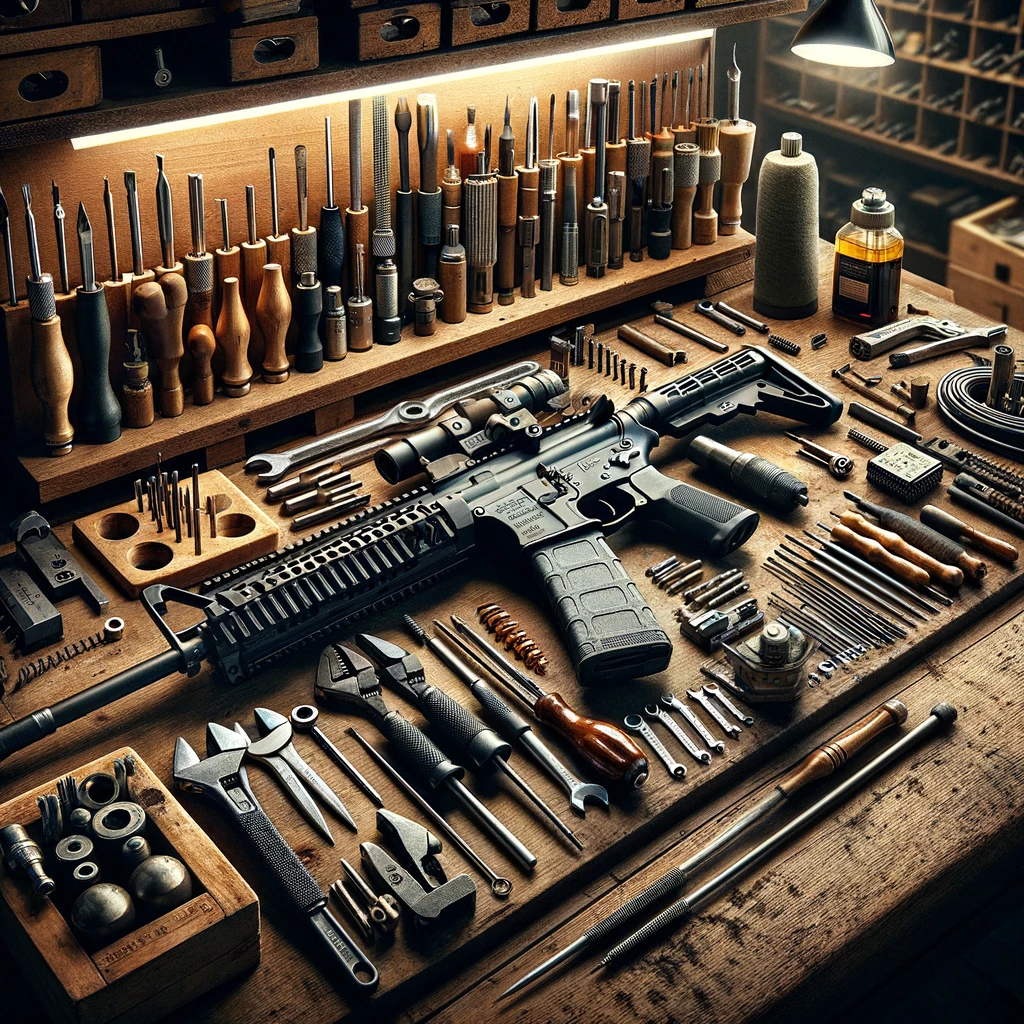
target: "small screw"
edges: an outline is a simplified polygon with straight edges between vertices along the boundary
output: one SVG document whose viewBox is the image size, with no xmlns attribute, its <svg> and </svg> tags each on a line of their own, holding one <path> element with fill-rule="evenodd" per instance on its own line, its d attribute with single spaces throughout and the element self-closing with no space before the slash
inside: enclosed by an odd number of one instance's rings
<svg viewBox="0 0 1024 1024">
<path fill-rule="evenodd" d="M 595 344 L 592 336 L 588 341 L 588 369 L 594 369 Z"/>
<path fill-rule="evenodd" d="M 647 390 L 647 367 L 642 367 L 640 372 L 639 385 L 639 393 L 645 393 Z"/>
<path fill-rule="evenodd" d="M 634 390 L 636 381 L 636 363 L 629 363 L 629 386 L 630 390 Z"/>
<path fill-rule="evenodd" d="M 157 68 L 154 78 L 154 85 L 161 89 L 169 86 L 172 80 L 172 73 L 166 66 L 163 51 L 161 47 L 155 47 L 153 53 Z"/>
</svg>

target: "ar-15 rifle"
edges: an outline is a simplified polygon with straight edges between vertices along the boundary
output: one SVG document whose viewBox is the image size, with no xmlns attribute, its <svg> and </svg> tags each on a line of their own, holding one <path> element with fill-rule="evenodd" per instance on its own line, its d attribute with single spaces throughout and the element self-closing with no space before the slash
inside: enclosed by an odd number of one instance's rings
<svg viewBox="0 0 1024 1024">
<path fill-rule="evenodd" d="M 769 412 L 822 428 L 840 416 L 843 403 L 764 348 L 750 347 L 633 399 L 619 411 L 603 397 L 585 411 L 544 429 L 532 414 L 554 393 L 541 372 L 489 397 L 462 404 L 443 421 L 378 452 L 377 463 L 386 479 L 396 481 L 426 469 L 432 485 L 415 489 L 210 582 L 199 594 L 156 583 L 145 590 L 141 600 L 169 642 L 170 649 L 74 696 L 0 729 L 0 758 L 25 747 L 60 727 L 174 672 L 195 675 L 209 658 L 229 682 L 241 682 L 305 644 L 326 638 L 373 611 L 396 602 L 465 565 L 480 550 L 520 551 L 548 595 L 582 684 L 618 681 L 661 671 L 668 665 L 672 644 L 603 536 L 637 513 L 674 526 L 685 545 L 715 557 L 735 549 L 748 539 L 760 521 L 756 512 L 664 475 L 650 465 L 649 454 L 664 434 L 678 438 L 741 413 Z M 164 619 L 168 603 L 191 606 L 204 612 L 201 622 L 176 633 Z"/>
</svg>

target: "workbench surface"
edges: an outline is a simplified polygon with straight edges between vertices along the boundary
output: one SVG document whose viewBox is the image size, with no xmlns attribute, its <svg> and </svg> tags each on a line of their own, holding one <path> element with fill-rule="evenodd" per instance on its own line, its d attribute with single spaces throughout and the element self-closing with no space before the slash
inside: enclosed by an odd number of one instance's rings
<svg viewBox="0 0 1024 1024">
<path fill-rule="evenodd" d="M 539 857 L 533 877 L 521 875 L 454 810 L 450 819 L 517 887 L 510 902 L 499 905 L 480 882 L 475 917 L 449 932 L 418 937 L 401 930 L 396 945 L 372 951 L 382 975 L 381 991 L 367 1007 L 351 1006 L 322 973 L 303 935 L 214 809 L 183 793 L 181 802 L 259 892 L 262 906 L 262 963 L 253 974 L 226 984 L 180 1011 L 191 1021 L 272 1022 L 389 1019 L 416 1021 L 743 1021 L 766 1015 L 790 1020 L 849 1007 L 855 993 L 889 979 L 1007 889 L 1024 848 L 1024 737 L 1020 677 L 1012 664 L 1024 654 L 1023 576 L 990 563 L 990 576 L 906 643 L 867 656 L 861 664 L 806 692 L 795 708 L 754 708 L 755 723 L 705 770 L 692 762 L 686 782 L 672 782 L 652 755 L 650 783 L 636 794 L 614 793 L 610 815 L 593 808 L 577 830 L 588 850 L 577 856 L 493 779 L 475 777 L 471 786 Z M 590 974 L 598 957 L 588 954 L 552 975 L 546 987 L 493 1007 L 501 989 L 691 852 L 766 791 L 770 781 L 810 749 L 894 694 L 907 703 L 912 727 L 941 699 L 956 705 L 961 716 L 950 734 L 927 743 L 640 959 L 610 974 Z M 192 680 L 165 679 L 9 759 L 0 768 L 0 801 L 129 742 L 167 783 L 177 734 L 201 750 L 206 721 L 251 723 L 254 705 L 284 712 L 311 699 L 318 649 L 308 649 L 237 689 L 212 679 L 208 668 Z M 543 604 L 518 579 L 518 565 L 494 558 L 472 577 L 458 575 L 401 606 L 422 621 L 457 611 L 468 619 L 484 600 L 505 604 L 546 649 L 553 665 L 543 685 L 598 716 L 619 719 L 663 692 L 696 686 L 703 654 L 681 637 L 665 676 L 582 695 L 571 676 Z M 765 610 L 771 581 L 760 565 L 785 532 L 799 532 L 845 507 L 840 483 L 798 457 L 780 422 L 740 417 L 714 436 L 771 458 L 809 482 L 812 504 L 785 524 L 766 516 L 754 540 L 707 573 L 741 564 Z M 297 853 L 324 887 L 339 875 L 338 857 L 358 860 L 358 842 L 375 839 L 372 808 L 303 737 L 299 752 L 340 790 L 360 829 L 357 836 L 334 824 L 336 847 L 321 843 L 262 769 L 248 770 L 257 795 Z M 4 697 L 0 722 L 32 712 L 163 649 L 160 636 L 139 607 L 101 580 L 128 624 L 123 644 L 82 657 Z M 849 326 L 834 321 L 828 311 L 832 260 L 823 249 L 821 313 L 811 320 L 773 326 L 805 347 L 792 364 L 824 383 L 831 367 L 845 363 Z M 639 526 L 625 528 L 612 543 L 633 576 L 676 550 L 668 532 Z M 418 817 L 342 731 L 350 721 L 378 746 L 383 744 L 369 724 L 328 712 L 322 723 L 397 812 Z M 8 958 L 0 962 L 6 1021 L 39 1020 L 39 1009 Z M 858 461 L 849 488 L 874 500 L 881 497 L 863 482 L 864 451 L 846 441 L 847 417 L 820 440 Z M 970 325 L 982 319 L 908 283 L 902 299 Z M 671 370 L 629 351 L 657 385 L 718 357 L 687 343 L 691 364 Z M 68 640 L 96 631 L 93 617 L 76 601 L 62 603 Z M 553 785 L 519 756 L 518 765 L 566 821 L 572 818 Z M 363 627 L 412 648 L 392 610 Z M 645 583 L 640 588 L 667 629 L 677 603 Z M 654 461 L 689 480 L 693 471 L 665 442 Z M 466 702 L 466 692 L 423 654 L 428 678 Z M 917 430 L 951 436 L 932 407 L 920 414 Z M 749 283 L 719 296 L 741 309 L 750 309 Z M 919 368 L 931 380 L 963 360 L 955 356 Z M 813 354 L 806 340 L 820 329 L 830 332 L 830 344 Z M 226 472 L 250 494 L 259 491 L 238 465 Z M 466 869 L 455 849 L 444 843 L 449 874 Z M 705 291 L 718 293 L 733 281 L 708 278 Z M 949 507 L 938 490 L 928 500 Z M 855 396 L 835 385 L 844 402 Z"/>
</svg>

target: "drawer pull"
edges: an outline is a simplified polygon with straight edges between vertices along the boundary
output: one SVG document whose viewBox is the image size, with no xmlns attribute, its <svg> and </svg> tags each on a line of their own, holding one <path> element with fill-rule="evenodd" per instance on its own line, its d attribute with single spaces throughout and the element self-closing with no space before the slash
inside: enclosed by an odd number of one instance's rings
<svg viewBox="0 0 1024 1024">
<path fill-rule="evenodd" d="M 512 11 L 511 4 L 498 2 L 471 7 L 470 18 L 474 26 L 479 27 L 495 26 L 504 23 L 509 17 Z"/>
<path fill-rule="evenodd" d="M 253 50 L 253 57 L 259 64 L 270 64 L 288 60 L 294 55 L 296 48 L 295 38 L 290 36 L 276 36 L 262 39 L 257 42 Z"/>
<path fill-rule="evenodd" d="M 57 70 L 30 73 L 19 82 L 18 91 L 21 98 L 29 102 L 38 102 L 55 98 L 66 92 L 69 86 L 68 76 L 64 72 Z"/>
<path fill-rule="evenodd" d="M 420 32 L 420 23 L 417 18 L 409 16 L 398 16 L 381 25 L 379 32 L 381 37 L 384 41 L 389 43 L 413 39 Z"/>
</svg>

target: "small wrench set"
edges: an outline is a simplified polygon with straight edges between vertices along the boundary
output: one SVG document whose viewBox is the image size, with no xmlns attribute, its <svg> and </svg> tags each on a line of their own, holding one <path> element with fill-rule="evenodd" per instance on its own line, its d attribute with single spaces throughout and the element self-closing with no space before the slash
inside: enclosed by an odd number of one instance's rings
<svg viewBox="0 0 1024 1024">
<path fill-rule="evenodd" d="M 725 741 L 716 737 L 690 706 L 671 693 L 662 696 L 659 703 L 647 704 L 643 714 L 630 714 L 623 719 L 626 728 L 642 737 L 663 763 L 672 779 L 680 781 L 686 778 L 687 768 L 673 756 L 651 726 L 659 722 L 695 761 L 708 766 L 712 760 L 712 752 L 721 755 L 725 753 Z M 737 739 L 743 731 L 737 721 L 746 727 L 753 724 L 753 718 L 741 710 L 726 696 L 716 682 L 709 682 L 697 690 L 686 690 L 686 696 L 701 707 L 722 732 L 730 739 Z M 699 738 L 699 742 L 694 740 L 672 715 L 673 710 L 681 717 Z"/>
</svg>

